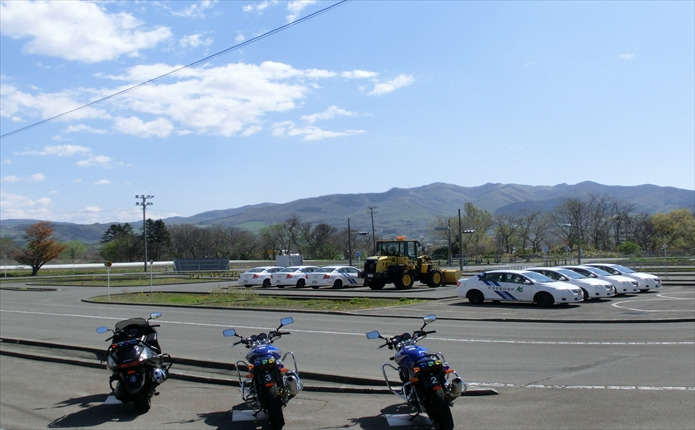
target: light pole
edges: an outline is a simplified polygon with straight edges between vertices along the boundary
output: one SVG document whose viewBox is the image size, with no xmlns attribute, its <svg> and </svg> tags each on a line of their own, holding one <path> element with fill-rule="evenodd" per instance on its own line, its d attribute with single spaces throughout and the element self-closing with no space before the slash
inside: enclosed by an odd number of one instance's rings
<svg viewBox="0 0 695 430">
<path fill-rule="evenodd" d="M 372 234 L 372 244 L 373 246 L 372 255 L 376 255 L 375 233 L 374 222 L 374 212 L 375 206 L 368 206 L 371 218 Z"/>
<path fill-rule="evenodd" d="M 135 198 L 143 200 L 140 202 L 136 202 L 136 206 L 142 206 L 143 212 L 143 232 L 144 254 L 144 271 L 147 272 L 147 239 L 146 216 L 146 207 L 151 205 L 154 203 L 146 201 L 155 197 L 152 195 L 142 195 L 136 195 Z"/>
</svg>

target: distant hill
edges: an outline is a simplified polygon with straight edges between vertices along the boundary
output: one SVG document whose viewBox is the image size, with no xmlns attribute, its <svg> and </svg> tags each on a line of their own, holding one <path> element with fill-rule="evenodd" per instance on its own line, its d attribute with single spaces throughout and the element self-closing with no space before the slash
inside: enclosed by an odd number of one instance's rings
<svg viewBox="0 0 695 430">
<path fill-rule="evenodd" d="M 190 224 L 202 227 L 216 225 L 235 227 L 256 231 L 265 225 L 282 222 L 296 214 L 303 222 L 331 224 L 340 229 L 346 228 L 349 217 L 352 231 L 371 231 L 371 220 L 368 207 L 373 207 L 375 228 L 378 234 L 387 235 L 403 234 L 409 237 L 429 236 L 437 218 L 455 217 L 467 201 L 494 214 L 515 213 L 521 210 L 540 210 L 549 211 L 568 198 L 584 198 L 590 195 L 608 194 L 635 205 L 637 213 L 653 214 L 664 213 L 683 208 L 691 210 L 695 208 L 695 191 L 651 185 L 629 186 L 608 186 L 588 181 L 574 185 L 536 186 L 490 183 L 475 187 L 465 187 L 443 183 L 437 183 L 409 189 L 394 188 L 382 193 L 336 194 L 303 199 L 281 204 L 268 203 L 204 212 L 188 217 L 175 217 L 164 219 L 165 225 Z M 99 242 L 104 231 L 113 223 L 85 225 L 55 222 L 56 236 L 59 241 L 80 240 L 87 244 Z M 38 220 L 3 220 L 0 225 L 2 237 L 22 238 L 24 228 Z M 140 228 L 142 221 L 132 221 L 131 225 L 136 229 Z"/>
</svg>

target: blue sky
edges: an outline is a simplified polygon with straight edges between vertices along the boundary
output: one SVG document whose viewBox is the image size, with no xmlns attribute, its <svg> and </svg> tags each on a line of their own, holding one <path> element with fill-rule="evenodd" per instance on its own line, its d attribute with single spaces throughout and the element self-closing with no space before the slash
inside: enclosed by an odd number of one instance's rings
<svg viewBox="0 0 695 430">
<path fill-rule="evenodd" d="M 280 203 L 328 194 L 379 193 L 394 187 L 408 188 L 439 182 L 475 187 L 489 182 L 534 185 L 573 184 L 588 180 L 608 185 L 653 184 L 695 190 L 695 1 L 349 1 L 305 20 L 336 1 L 241 1 L 56 1 L 50 2 L 4 1 L 0 3 L 0 185 L 1 219 L 24 218 L 83 223 L 134 222 L 142 217 L 135 194 L 154 194 L 146 215 L 156 219 L 267 202 Z M 301 21 L 278 32 L 272 31 L 296 20 Z"/>
</svg>

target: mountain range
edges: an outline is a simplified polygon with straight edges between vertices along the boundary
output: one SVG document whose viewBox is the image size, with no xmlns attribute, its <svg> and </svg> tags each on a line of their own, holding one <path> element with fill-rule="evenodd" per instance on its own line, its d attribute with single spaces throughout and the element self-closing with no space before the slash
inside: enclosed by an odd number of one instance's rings
<svg viewBox="0 0 695 430">
<path fill-rule="evenodd" d="M 466 187 L 444 183 L 436 183 L 413 188 L 394 188 L 381 193 L 335 194 L 297 200 L 286 203 L 263 203 L 235 208 L 203 212 L 189 217 L 172 217 L 161 220 L 167 225 L 188 224 L 202 227 L 218 225 L 258 231 L 263 226 L 282 222 L 295 215 L 302 221 L 315 224 L 323 223 L 335 226 L 340 230 L 347 228 L 349 218 L 352 232 L 372 230 L 372 215 L 377 235 L 405 235 L 409 237 L 419 237 L 429 235 L 438 218 L 446 219 L 457 216 L 459 208 L 463 212 L 464 204 L 470 203 L 493 214 L 516 213 L 522 210 L 536 210 L 549 211 L 568 198 L 585 198 L 589 196 L 606 194 L 625 202 L 633 204 L 636 212 L 646 214 L 665 213 L 678 209 L 695 210 L 695 191 L 654 185 L 624 186 L 611 186 L 588 181 L 573 185 L 537 186 L 491 183 L 473 187 Z M 56 239 L 60 241 L 80 240 L 86 244 L 94 244 L 99 242 L 104 232 L 113 223 L 84 225 L 71 223 L 53 222 Z M 3 237 L 12 237 L 21 242 L 24 228 L 40 220 L 10 219 L 0 221 L 0 232 Z M 137 232 L 141 229 L 142 220 L 130 223 Z"/>
</svg>

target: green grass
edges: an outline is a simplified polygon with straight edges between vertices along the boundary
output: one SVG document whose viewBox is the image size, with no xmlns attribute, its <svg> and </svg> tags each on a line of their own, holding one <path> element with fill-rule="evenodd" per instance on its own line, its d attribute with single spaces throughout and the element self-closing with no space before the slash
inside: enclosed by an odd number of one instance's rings
<svg viewBox="0 0 695 430">
<path fill-rule="evenodd" d="M 345 311 L 414 304 L 427 302 L 425 300 L 402 298 L 398 299 L 378 299 L 357 297 L 349 299 L 343 299 L 295 298 L 260 295 L 252 291 L 215 289 L 209 293 L 197 293 L 141 292 L 132 293 L 126 291 L 119 294 L 111 294 L 110 301 L 107 296 L 101 296 L 91 299 L 98 302 L 109 302 L 136 304 L 161 305 L 180 305 L 200 307 L 212 306 L 216 307 L 281 309 L 296 310 Z"/>
</svg>

